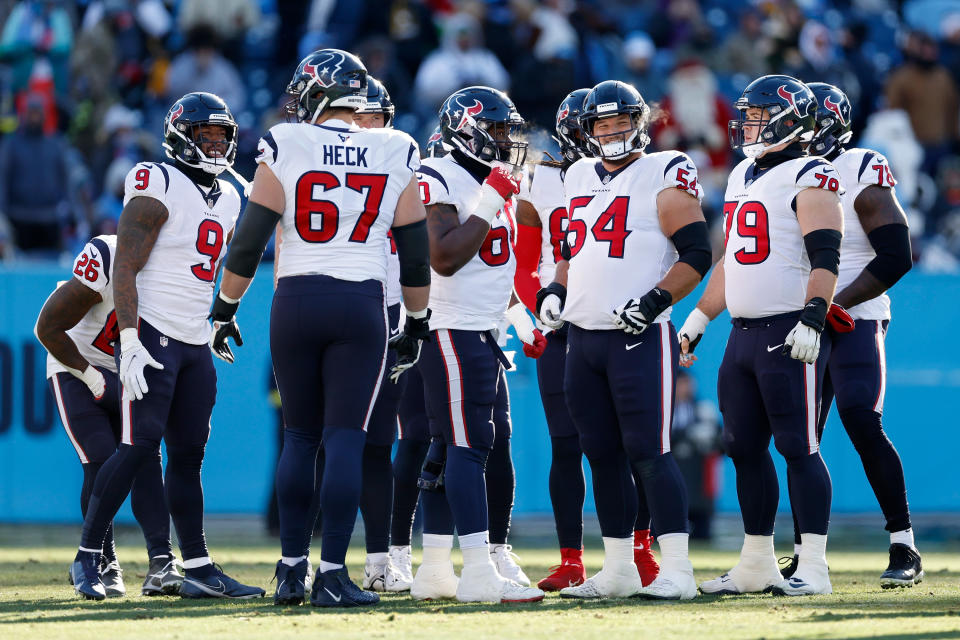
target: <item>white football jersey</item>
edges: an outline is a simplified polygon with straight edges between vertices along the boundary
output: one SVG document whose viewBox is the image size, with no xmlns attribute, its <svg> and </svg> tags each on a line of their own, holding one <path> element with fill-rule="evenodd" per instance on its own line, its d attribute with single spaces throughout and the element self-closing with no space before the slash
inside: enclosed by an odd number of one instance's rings
<svg viewBox="0 0 960 640">
<path fill-rule="evenodd" d="M 301 123 L 276 124 L 260 141 L 257 162 L 268 165 L 284 187 L 285 209 L 282 214 L 283 246 L 279 259 L 278 278 L 318 273 L 355 282 L 373 279 L 388 283 L 387 256 L 390 250 L 387 234 L 392 225 L 399 196 L 409 183 L 420 162 L 417 145 L 406 133 L 392 129 L 366 129 L 333 118 L 320 125 Z"/>
<path fill-rule="evenodd" d="M 840 175 L 840 180 L 846 191 L 841 197 L 844 215 L 844 233 L 841 246 L 837 292 L 841 291 L 853 281 L 876 255 L 861 224 L 854 205 L 857 197 L 867 186 L 874 185 L 893 189 L 896 183 L 887 160 L 884 156 L 872 150 L 856 148 L 844 151 L 832 161 Z M 853 319 L 882 320 L 891 318 L 889 297 L 885 293 L 848 309 Z"/>
<path fill-rule="evenodd" d="M 554 166 L 538 165 L 534 173 L 527 198 L 521 193 L 520 198 L 528 200 L 537 211 L 541 224 L 541 257 L 538 273 L 541 286 L 545 287 L 553 281 L 557 263 L 561 259 L 560 248 L 566 227 L 566 203 L 561 169 Z"/>
<path fill-rule="evenodd" d="M 199 345 L 208 343 L 210 332 L 208 318 L 220 263 L 227 252 L 227 244 L 240 213 L 241 199 L 235 188 L 227 181 L 218 179 L 210 189 L 198 185 L 173 165 L 162 163 L 138 163 L 126 176 L 124 205 L 137 196 L 155 198 L 165 205 L 169 215 L 162 227 L 148 259 L 137 278 L 140 317 L 165 335 L 187 344 Z"/>
<path fill-rule="evenodd" d="M 85 286 L 100 294 L 102 300 L 94 305 L 90 309 L 77 324 L 66 332 L 75 343 L 80 354 L 93 365 L 116 372 L 117 368 L 114 358 L 114 342 L 120 337 L 115 314 L 112 282 L 116 240 L 116 235 L 101 235 L 90 240 L 74 261 L 72 274 L 75 279 Z M 48 353 L 46 365 L 46 377 L 50 378 L 57 373 L 67 371 L 66 367 Z"/>
<path fill-rule="evenodd" d="M 516 263 L 512 248 L 516 232 L 515 221 L 516 197 L 511 197 L 493 220 L 487 236 L 478 252 L 452 276 L 444 277 L 432 270 L 429 307 L 433 310 L 430 322 L 431 329 L 490 330 L 498 327 L 507 308 L 513 288 Z M 475 210 L 480 199 L 482 183 L 448 154 L 442 158 L 424 158 L 418 177 L 422 199 L 425 205 L 449 204 L 455 207 L 461 224 L 465 223 Z"/>
<path fill-rule="evenodd" d="M 795 208 L 797 194 L 808 188 L 820 188 L 838 193 L 842 192 L 839 174 L 830 162 L 820 157 L 799 157 L 784 162 L 766 170 L 758 171 L 752 158 L 743 160 L 731 171 L 725 195 L 724 210 L 724 226 L 726 237 L 724 264 L 726 305 L 732 317 L 755 318 L 800 311 L 804 307 L 810 270 L 810 264 Z"/>
<path fill-rule="evenodd" d="M 678 254 L 671 240 L 663 234 L 658 216 L 657 195 L 665 189 L 676 188 L 683 190 L 700 200 L 703 196 L 695 164 L 687 155 L 676 151 L 665 151 L 644 155 L 614 172 L 606 172 L 598 158 L 580 159 L 566 170 L 563 185 L 567 202 L 567 239 L 571 251 L 566 300 L 562 318 L 581 328 L 593 330 L 617 329 L 612 317 L 613 310 L 630 299 L 641 297 L 656 285 L 677 260 Z M 672 306 L 657 317 L 656 322 L 669 321 Z"/>
<path fill-rule="evenodd" d="M 386 289 L 386 301 L 387 307 L 402 302 L 402 292 L 400 282 L 400 264 L 395 242 L 393 238 L 392 234 L 388 233 L 388 241 L 386 245 L 387 272 Z"/>
</svg>

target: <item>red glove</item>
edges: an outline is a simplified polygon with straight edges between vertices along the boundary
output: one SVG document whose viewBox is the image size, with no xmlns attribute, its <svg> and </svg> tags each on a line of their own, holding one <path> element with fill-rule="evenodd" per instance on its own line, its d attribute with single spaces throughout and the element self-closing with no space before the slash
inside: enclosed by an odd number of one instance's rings
<svg viewBox="0 0 960 640">
<path fill-rule="evenodd" d="M 533 331 L 533 343 L 531 344 L 523 343 L 523 352 L 528 357 L 536 359 L 540 357 L 545 351 L 547 344 L 547 339 L 538 328 Z"/>
<path fill-rule="evenodd" d="M 509 199 L 512 195 L 520 193 L 520 181 L 519 177 L 515 178 L 510 172 L 501 167 L 495 167 L 483 182 L 491 187 L 505 200 Z"/>
<path fill-rule="evenodd" d="M 833 303 L 829 309 L 826 318 L 831 328 L 838 333 L 848 333 L 853 331 L 855 327 L 855 322 L 851 315 L 840 305 Z"/>
</svg>

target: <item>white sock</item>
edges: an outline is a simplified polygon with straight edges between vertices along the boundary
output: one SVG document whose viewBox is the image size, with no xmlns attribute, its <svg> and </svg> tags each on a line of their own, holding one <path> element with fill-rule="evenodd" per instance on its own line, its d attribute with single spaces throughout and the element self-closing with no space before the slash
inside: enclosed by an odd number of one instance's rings
<svg viewBox="0 0 960 640">
<path fill-rule="evenodd" d="M 295 558 L 289 558 L 286 556 L 280 557 L 280 562 L 281 562 L 289 567 L 294 567 L 302 562 L 307 559 L 307 556 L 298 556 Z"/>
<path fill-rule="evenodd" d="M 412 554 L 412 549 L 411 545 L 390 545 L 389 550 L 390 552 L 401 551 L 405 551 Z M 452 545 L 452 540 L 451 543 Z"/>
<path fill-rule="evenodd" d="M 633 564 L 633 536 L 626 538 L 603 537 L 604 553 L 604 568 L 620 566 Z"/>
<path fill-rule="evenodd" d="M 796 542 L 794 545 L 794 555 L 799 556 L 801 552 L 802 548 L 802 544 L 797 544 Z"/>
<path fill-rule="evenodd" d="M 891 544 L 897 544 L 897 543 L 906 545 L 916 550 L 914 536 L 912 528 L 901 531 L 893 532 L 890 533 L 890 540 Z"/>
<path fill-rule="evenodd" d="M 660 549 L 661 557 L 661 565 L 663 569 L 689 572 L 693 570 L 690 564 L 688 550 L 689 534 L 681 532 L 659 535 L 656 539 Z"/>
<path fill-rule="evenodd" d="M 193 558 L 188 560 L 184 560 L 182 564 L 185 569 L 194 569 L 202 567 L 212 563 L 211 557 L 205 557 Z"/>
<path fill-rule="evenodd" d="M 321 560 L 320 565 L 320 569 L 321 573 L 324 573 L 342 568 L 343 568 L 343 564 L 332 563 Z"/>
<path fill-rule="evenodd" d="M 424 549 L 429 548 L 439 548 L 452 549 L 453 543 L 453 535 L 433 534 L 424 533 L 422 537 L 422 542 Z"/>
<path fill-rule="evenodd" d="M 470 548 L 483 547 L 484 551 L 489 551 L 488 536 L 488 531 L 481 531 L 464 535 L 458 535 L 458 539 L 461 550 L 465 550 Z"/>
<path fill-rule="evenodd" d="M 755 535 L 745 534 L 741 554 L 741 558 L 749 556 L 761 556 L 765 557 L 774 555 L 774 539 L 772 535 Z"/>
<path fill-rule="evenodd" d="M 798 572 L 800 569 L 801 565 L 808 565 L 812 564 L 819 565 L 826 567 L 826 562 L 825 553 L 827 541 L 827 535 L 814 534 L 810 533 L 801 533 L 802 549 L 799 557 Z"/>
<path fill-rule="evenodd" d="M 378 552 L 376 553 L 368 553 L 366 559 L 366 564 L 371 565 L 377 565 L 386 563 L 388 555 L 386 552 Z"/>
</svg>

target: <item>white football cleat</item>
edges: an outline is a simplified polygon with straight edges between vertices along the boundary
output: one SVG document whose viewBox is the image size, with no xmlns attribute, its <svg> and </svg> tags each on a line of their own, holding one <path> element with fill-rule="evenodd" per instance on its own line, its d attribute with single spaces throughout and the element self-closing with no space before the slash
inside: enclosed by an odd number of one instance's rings
<svg viewBox="0 0 960 640">
<path fill-rule="evenodd" d="M 490 556 L 497 570 L 500 575 L 521 585 L 529 587 L 531 583 L 528 577 L 517 563 L 519 558 L 516 554 L 512 552 L 512 546 L 508 544 L 498 545 L 494 546 L 490 552 Z"/>
<path fill-rule="evenodd" d="M 385 589 L 389 592 L 400 592 L 409 591 L 413 583 L 412 562 L 412 554 L 410 545 L 401 547 L 392 547 L 388 553 L 388 570 L 385 576 Z"/>
<path fill-rule="evenodd" d="M 377 562 L 371 562 L 368 556 L 364 568 L 364 575 L 362 581 L 362 589 L 379 592 L 385 591 L 385 573 L 387 572 L 389 563 L 389 557 Z"/>
<path fill-rule="evenodd" d="M 452 561 L 421 564 L 417 571 L 410 588 L 410 596 L 417 600 L 453 599 L 457 596 L 459 580 L 455 574 Z"/>
<path fill-rule="evenodd" d="M 746 570 L 741 562 L 728 572 L 715 579 L 702 582 L 699 588 L 700 592 L 706 595 L 734 595 L 766 592 L 772 587 L 781 583 L 783 579 L 775 563 L 762 570 Z"/>
<path fill-rule="evenodd" d="M 820 566 L 801 563 L 794 575 L 771 588 L 772 594 L 783 596 L 799 596 L 832 594 L 832 588 L 825 562 Z"/>
<path fill-rule="evenodd" d="M 312 589 L 312 585 L 314 580 L 315 573 L 312 564 L 307 557 L 307 572 L 304 581 L 304 586 L 305 592 L 309 593 Z"/>
<path fill-rule="evenodd" d="M 687 600 L 694 599 L 697 595 L 697 588 L 692 569 L 688 571 L 668 570 L 661 568 L 657 578 L 647 586 L 642 588 L 637 595 L 644 599 L 665 600 Z"/>
<path fill-rule="evenodd" d="M 459 585 L 456 591 L 456 599 L 461 602 L 526 603 L 542 601 L 545 595 L 543 591 L 537 588 L 521 585 L 500 575 L 492 562 L 463 567 Z"/>
<path fill-rule="evenodd" d="M 622 598 L 634 596 L 643 588 L 641 579 L 635 564 L 631 563 L 609 569 L 606 565 L 596 574 L 577 586 L 568 587 L 560 590 L 560 597 L 565 598 L 588 599 L 613 598 Z"/>
</svg>

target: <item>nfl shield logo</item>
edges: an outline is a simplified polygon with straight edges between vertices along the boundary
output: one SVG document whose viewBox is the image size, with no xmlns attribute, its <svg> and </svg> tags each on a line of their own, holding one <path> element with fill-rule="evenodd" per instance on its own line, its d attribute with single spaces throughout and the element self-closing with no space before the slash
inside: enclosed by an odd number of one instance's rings
<svg viewBox="0 0 960 640">
<path fill-rule="evenodd" d="M 168 338 L 165 336 L 160 336 L 159 342 L 160 342 L 161 347 L 165 347 L 164 348 L 168 346 Z"/>
</svg>

